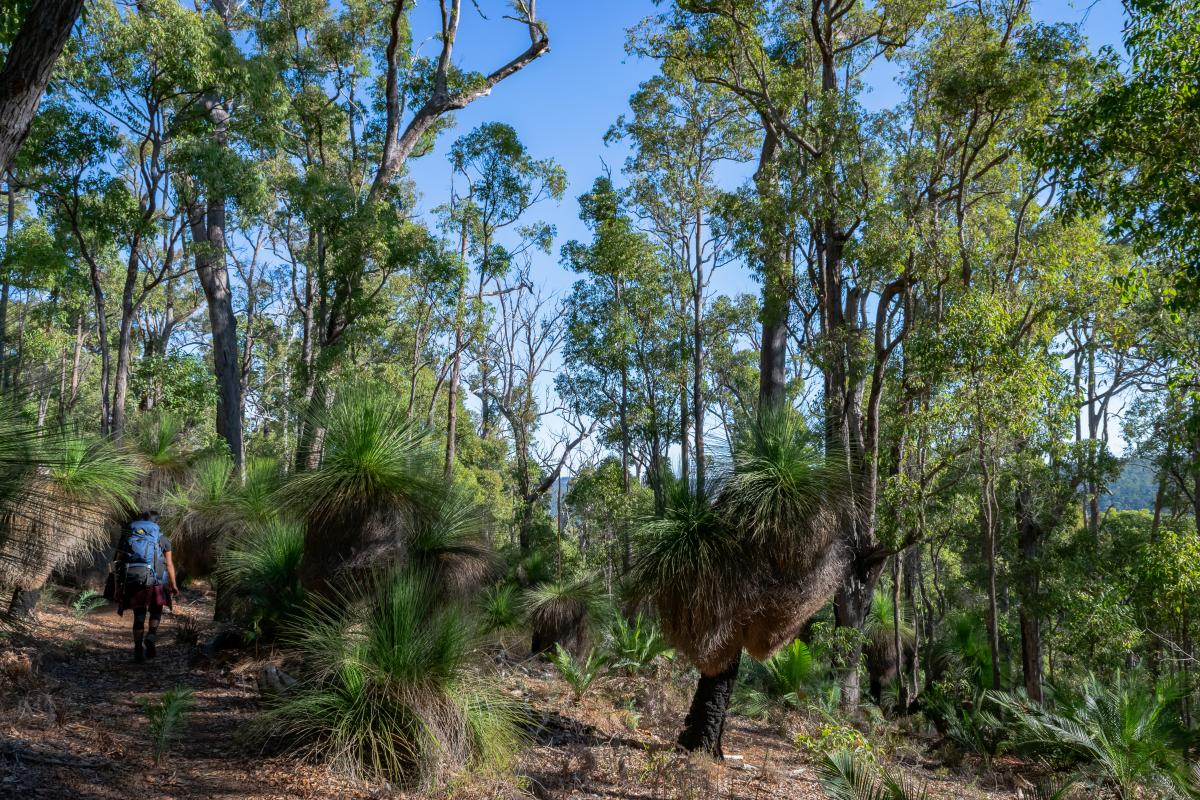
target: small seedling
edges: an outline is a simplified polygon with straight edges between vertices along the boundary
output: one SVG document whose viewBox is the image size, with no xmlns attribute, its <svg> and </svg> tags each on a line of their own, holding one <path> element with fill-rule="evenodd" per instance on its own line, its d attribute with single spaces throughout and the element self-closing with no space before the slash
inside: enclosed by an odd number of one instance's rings
<svg viewBox="0 0 1200 800">
<path fill-rule="evenodd" d="M 81 619 L 93 611 L 104 606 L 107 602 L 100 592 L 90 589 L 86 589 L 79 594 L 71 604 L 72 613 L 76 619 Z"/>
<path fill-rule="evenodd" d="M 145 709 L 150 725 L 151 741 L 155 767 L 159 765 L 181 733 L 186 713 L 194 706 L 193 692 L 189 689 L 177 687 L 165 692 L 157 702 L 146 702 Z"/>
<path fill-rule="evenodd" d="M 608 659 L 594 649 L 589 650 L 586 656 L 581 660 L 577 660 L 559 643 L 554 654 L 550 654 L 550 659 L 560 674 L 571 687 L 574 695 L 574 701 L 578 703 L 598 677 L 602 674 Z"/>
</svg>

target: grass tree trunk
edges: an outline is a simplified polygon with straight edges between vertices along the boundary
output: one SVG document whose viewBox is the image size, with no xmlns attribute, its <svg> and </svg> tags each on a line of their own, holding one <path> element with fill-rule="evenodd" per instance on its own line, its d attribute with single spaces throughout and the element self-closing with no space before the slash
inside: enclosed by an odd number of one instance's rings
<svg viewBox="0 0 1200 800">
<path fill-rule="evenodd" d="M 714 676 L 702 673 L 682 730 L 678 739 L 678 747 L 689 752 L 701 751 L 718 758 L 723 758 L 722 740 L 727 713 L 739 670 L 740 656 L 735 658 Z"/>
</svg>

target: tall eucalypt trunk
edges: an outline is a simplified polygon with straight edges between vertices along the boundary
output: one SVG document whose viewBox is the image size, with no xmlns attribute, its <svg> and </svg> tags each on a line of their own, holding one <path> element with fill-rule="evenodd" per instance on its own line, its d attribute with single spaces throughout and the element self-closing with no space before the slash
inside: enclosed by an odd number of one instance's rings
<svg viewBox="0 0 1200 800">
<path fill-rule="evenodd" d="M 189 226 L 195 250 L 196 273 L 205 296 L 209 314 L 212 345 L 213 369 L 218 391 L 215 424 L 216 432 L 226 443 L 236 466 L 240 471 L 244 455 L 242 420 L 241 372 L 242 368 L 238 342 L 237 324 L 225 255 L 226 198 L 213 187 L 207 187 L 206 198 L 194 197 L 187 207 Z M 206 98 L 205 103 L 213 128 L 213 139 L 221 147 L 227 146 L 229 113 L 214 98 Z"/>
<path fill-rule="evenodd" d="M 773 126 L 764 118 L 764 137 L 755 178 L 763 220 L 764 239 L 760 255 L 763 272 L 763 301 L 760 319 L 762 330 L 762 346 L 760 357 L 759 417 L 781 408 L 786 401 L 786 349 L 790 303 L 791 270 L 786 245 L 786 221 L 774 202 L 778 195 L 778 161 L 781 150 L 780 142 Z M 729 704 L 737 678 L 740 662 L 740 651 L 729 663 L 715 672 L 707 673 L 702 670 L 689 712 L 677 742 L 679 747 L 687 751 L 703 751 L 717 758 L 723 758 L 722 738 Z"/>
<path fill-rule="evenodd" d="M 31 0 L 28 11 L 12 44 L 0 74 L 0 173 L 5 172 L 27 135 L 54 66 L 82 9 L 83 0 Z"/>
</svg>

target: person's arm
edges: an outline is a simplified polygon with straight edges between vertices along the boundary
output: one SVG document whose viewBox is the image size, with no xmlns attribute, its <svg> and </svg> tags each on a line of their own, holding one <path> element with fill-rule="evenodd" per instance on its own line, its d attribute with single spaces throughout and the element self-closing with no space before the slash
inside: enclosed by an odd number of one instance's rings
<svg viewBox="0 0 1200 800">
<path fill-rule="evenodd" d="M 168 575 L 169 583 L 169 591 L 173 594 L 178 594 L 179 591 L 177 586 L 175 570 L 173 563 L 173 558 L 171 550 L 167 550 L 164 554 L 165 563 Z"/>
</svg>

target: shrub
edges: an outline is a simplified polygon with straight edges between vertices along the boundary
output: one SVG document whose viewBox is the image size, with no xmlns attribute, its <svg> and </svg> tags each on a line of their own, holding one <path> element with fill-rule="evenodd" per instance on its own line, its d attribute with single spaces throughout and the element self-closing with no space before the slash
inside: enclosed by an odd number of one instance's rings
<svg viewBox="0 0 1200 800">
<path fill-rule="evenodd" d="M 591 648 L 582 659 L 577 660 L 559 643 L 549 658 L 565 681 L 571 686 L 575 700 L 577 704 L 603 672 L 607 661 L 606 657 Z"/>
<path fill-rule="evenodd" d="M 92 611 L 105 606 L 107 602 L 102 594 L 92 589 L 85 589 L 71 602 L 71 607 L 73 615 L 76 619 L 81 619 L 86 616 Z"/>
<path fill-rule="evenodd" d="M 181 733 L 185 715 L 195 705 L 191 689 L 177 687 L 169 690 L 156 702 L 148 702 L 144 708 L 149 721 L 152 749 L 155 766 L 159 765 Z"/>
<path fill-rule="evenodd" d="M 1148 795 L 1165 798 L 1191 798 L 1200 796 L 1198 777 L 1187 759 L 1194 738 L 1183 725 L 1178 714 L 1180 693 L 1172 687 L 1148 685 L 1143 681 L 1117 675 L 1114 680 L 1102 681 L 1091 675 L 1083 684 L 1078 696 L 1059 698 L 1053 708 L 1041 708 L 1020 694 L 988 693 L 1009 716 L 1011 737 L 1016 748 L 1061 766 L 1071 767 L 1077 780 L 1112 789 L 1121 800 Z"/>
<path fill-rule="evenodd" d="M 300 583 L 300 566 L 304 548 L 304 530 L 300 525 L 277 520 L 255 526 L 246 532 L 232 536 L 222 554 L 218 568 L 218 581 L 242 601 L 247 621 L 254 633 L 272 635 L 301 609 L 305 594 Z"/>
<path fill-rule="evenodd" d="M 341 598 L 319 603 L 301 623 L 293 640 L 306 666 L 299 683 L 279 699 L 259 722 L 262 732 L 295 741 L 354 776 L 409 786 L 427 785 L 469 766 L 475 769 L 506 768 L 518 744 L 517 711 L 468 666 L 473 642 L 470 623 L 459 606 L 445 603 L 426 578 L 405 571 L 371 589 L 358 591 L 361 599 Z"/>
<path fill-rule="evenodd" d="M 901 773 L 880 769 L 868 758 L 847 749 L 828 753 L 818 767 L 818 780 L 823 790 L 831 800 L 925 800 L 929 797 L 928 786 L 920 786 Z"/>
<path fill-rule="evenodd" d="M 671 648 L 656 625 L 639 612 L 632 623 L 619 614 L 614 614 L 608 630 L 607 646 L 613 667 L 632 673 L 643 671 L 651 665 L 658 656 L 671 653 Z"/>
</svg>

